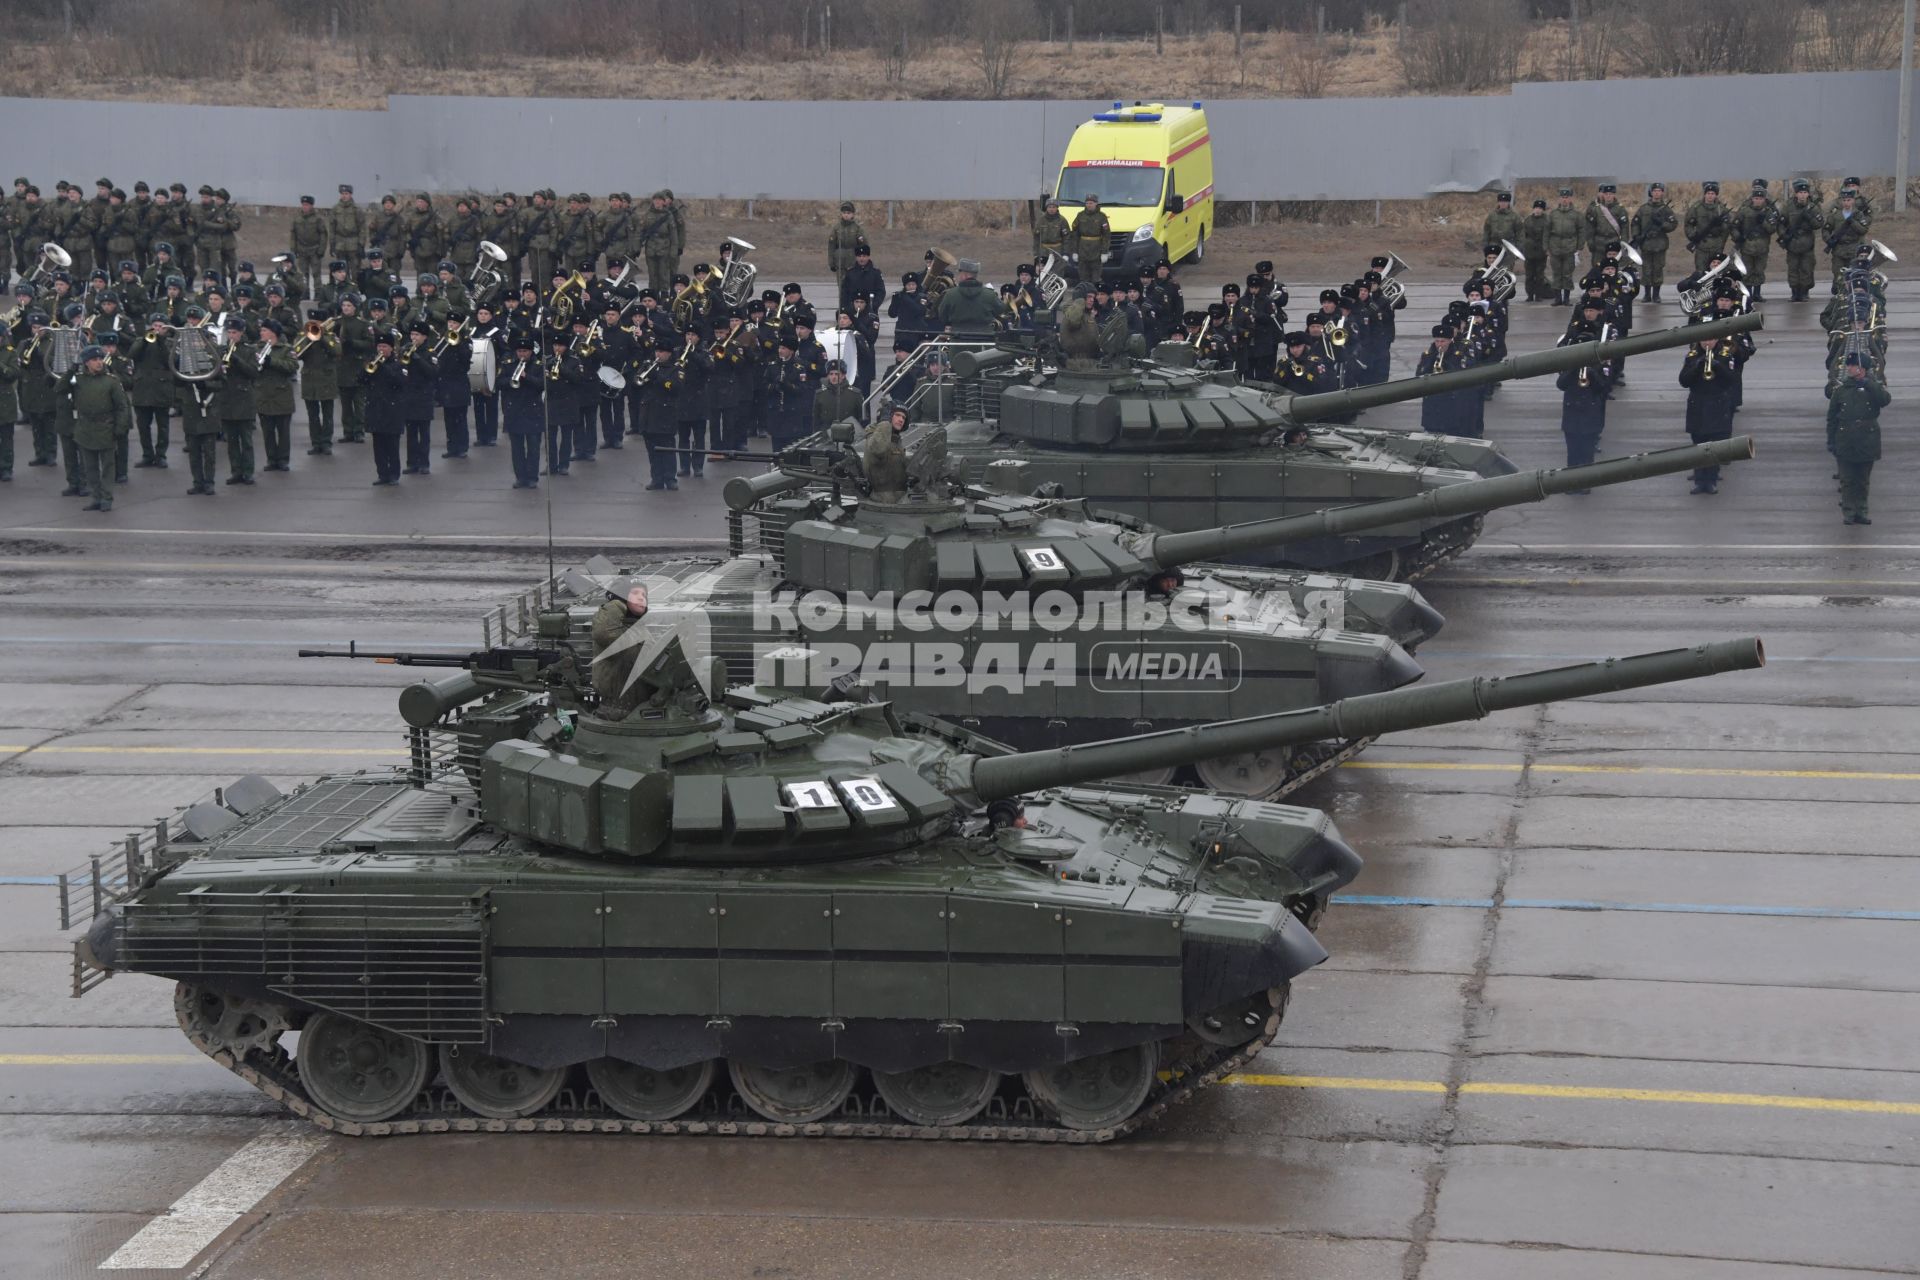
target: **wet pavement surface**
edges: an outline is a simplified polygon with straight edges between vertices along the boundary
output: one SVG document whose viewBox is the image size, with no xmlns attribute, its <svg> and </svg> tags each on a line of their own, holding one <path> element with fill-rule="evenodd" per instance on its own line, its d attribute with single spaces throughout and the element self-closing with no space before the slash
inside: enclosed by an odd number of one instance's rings
<svg viewBox="0 0 1920 1280">
<path fill-rule="evenodd" d="M 1911 325 L 1898 326 L 1871 528 L 1843 527 L 1828 473 L 1816 307 L 1772 305 L 1735 429 L 1759 438 L 1759 460 L 1729 470 L 1718 497 L 1690 497 L 1680 476 L 1494 514 L 1480 545 L 1422 586 L 1448 624 L 1418 655 L 1434 678 L 1503 673 L 1744 633 L 1765 637 L 1768 668 L 1392 737 L 1296 798 L 1332 812 L 1367 868 L 1322 926 L 1333 959 L 1298 982 L 1280 1038 L 1247 1074 L 1107 1149 L 523 1134 L 354 1140 L 317 1136 L 195 1053 L 175 1031 L 166 984 L 124 976 L 73 1002 L 49 877 L 207 789 L 253 771 L 279 782 L 399 760 L 398 670 L 295 659 L 301 644 L 473 647 L 480 610 L 544 573 L 548 493 L 512 492 L 505 450 L 478 450 L 396 490 L 370 490 L 371 460 L 352 445 L 211 500 L 185 498 L 185 469 L 137 472 L 105 520 L 24 468 L 0 497 L 0 1222 L 0 1274 L 31 1279 L 111 1273 L 150 1277 L 735 1276 L 1291 1276 L 1415 1280 L 1767 1280 L 1920 1273 L 1920 505 Z M 719 465 L 675 494 L 641 494 L 645 459 L 632 447 L 548 484 L 562 559 L 593 547 L 714 546 L 724 529 Z M 1684 443 L 1678 351 L 1636 359 L 1609 415 L 1603 456 Z M 1540 382 L 1507 385 L 1488 408 L 1489 432 L 1522 467 L 1559 463 L 1558 393 Z M 1512 350 L 1551 346 L 1566 311 L 1518 306 Z M 1416 283 L 1408 316 L 1438 313 L 1453 289 Z M 1412 404 L 1367 415 L 1371 425 L 1417 425 Z M 1894 286 L 1893 315 L 1912 315 L 1920 289 Z"/>
</svg>

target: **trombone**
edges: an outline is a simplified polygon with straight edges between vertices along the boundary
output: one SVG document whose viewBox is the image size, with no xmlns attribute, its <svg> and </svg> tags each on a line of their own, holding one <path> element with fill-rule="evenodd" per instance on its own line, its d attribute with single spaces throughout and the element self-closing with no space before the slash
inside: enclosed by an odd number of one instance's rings
<svg viewBox="0 0 1920 1280">
<path fill-rule="evenodd" d="M 292 344 L 291 353 L 296 359 L 300 357 L 315 343 L 321 341 L 332 332 L 335 322 L 332 318 L 326 321 L 310 320 L 305 324 L 302 335 Z"/>
</svg>

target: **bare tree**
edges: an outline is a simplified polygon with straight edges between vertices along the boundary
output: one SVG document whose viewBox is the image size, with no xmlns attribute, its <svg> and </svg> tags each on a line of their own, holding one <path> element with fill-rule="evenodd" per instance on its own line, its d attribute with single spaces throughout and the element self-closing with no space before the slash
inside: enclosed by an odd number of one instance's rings
<svg viewBox="0 0 1920 1280">
<path fill-rule="evenodd" d="M 1791 70 L 1801 14 L 1800 7 L 1784 3 L 1755 3 L 1751 0 L 1688 0 L 1684 4 L 1666 0 L 1637 0 L 1640 29 L 1635 38 L 1624 41 L 1621 50 L 1630 71 L 1640 75 L 1679 76 L 1724 73 L 1763 73 Z"/>
<path fill-rule="evenodd" d="M 1324 96 L 1333 76 L 1333 61 L 1323 39 L 1307 34 L 1287 34 L 1279 63 L 1284 85 L 1291 96 L 1298 98 L 1319 98 Z"/>
<path fill-rule="evenodd" d="M 973 15 L 974 32 L 977 39 L 977 65 L 981 71 L 984 95 L 991 100 L 1006 97 L 1014 79 L 1025 64 L 1027 50 L 1025 43 L 1032 36 L 1037 25 L 1037 18 L 1032 0 L 978 0 Z"/>
<path fill-rule="evenodd" d="M 1471 92 L 1510 84 L 1517 76 L 1524 14 L 1520 0 L 1410 0 L 1407 9 L 1407 27 L 1396 49 L 1406 87 L 1417 92 Z"/>
<path fill-rule="evenodd" d="M 1901 6 L 1883 0 L 1829 0 L 1812 15 L 1810 37 L 1804 45 L 1803 63 L 1808 69 L 1830 71 L 1882 69 L 1898 64 L 1900 56 Z"/>
</svg>

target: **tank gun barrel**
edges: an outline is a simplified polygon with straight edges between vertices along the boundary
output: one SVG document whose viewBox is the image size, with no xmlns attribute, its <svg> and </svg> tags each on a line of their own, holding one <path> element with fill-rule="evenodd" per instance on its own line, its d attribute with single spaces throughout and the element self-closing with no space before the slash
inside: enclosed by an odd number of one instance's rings
<svg viewBox="0 0 1920 1280">
<path fill-rule="evenodd" d="M 729 479 L 723 488 L 723 498 L 732 511 L 746 511 L 762 500 L 803 489 L 813 480 L 807 475 L 775 470 L 751 476 L 736 476 Z"/>
<path fill-rule="evenodd" d="M 958 767 L 960 788 L 982 801 L 1223 756 L 1276 749 L 1318 740 L 1348 740 L 1483 718 L 1491 712 L 1704 677 L 1765 665 L 1761 641 L 1751 637 L 1503 677 L 1476 677 L 1355 696 L 1317 707 L 1082 745 L 994 757 L 964 757 Z"/>
<path fill-rule="evenodd" d="M 1556 373 L 1597 363 L 1721 338 L 1763 328 L 1764 316 L 1757 312 L 1712 321 L 1645 332 L 1597 344 L 1579 343 L 1528 353 L 1458 371 L 1405 378 L 1364 387 L 1304 395 L 1268 395 L 1267 400 L 1294 422 L 1309 423 L 1361 410 L 1504 381 Z"/>
<path fill-rule="evenodd" d="M 1211 529 L 1155 535 L 1143 557 L 1162 569 L 1317 537 L 1345 535 L 1409 522 L 1448 519 L 1542 500 L 1552 495 L 1741 461 L 1753 457 L 1754 438 L 1744 436 L 1606 460 L 1581 466 L 1543 469 L 1446 485 L 1405 498 L 1353 505 Z"/>
</svg>

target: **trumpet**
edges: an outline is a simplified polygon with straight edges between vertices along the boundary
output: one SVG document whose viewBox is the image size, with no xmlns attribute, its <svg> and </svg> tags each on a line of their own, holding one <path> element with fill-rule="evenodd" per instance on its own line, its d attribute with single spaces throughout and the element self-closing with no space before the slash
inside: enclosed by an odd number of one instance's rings
<svg viewBox="0 0 1920 1280">
<path fill-rule="evenodd" d="M 303 334 L 292 343 L 291 354 L 298 359 L 314 344 L 323 340 L 333 329 L 335 321 L 330 319 L 324 322 L 316 320 L 309 320 L 304 327 Z"/>
<path fill-rule="evenodd" d="M 1335 317 L 1330 323 L 1325 326 L 1324 333 L 1325 340 L 1335 348 L 1345 347 L 1351 338 L 1351 333 L 1347 325 L 1345 315 Z"/>
<path fill-rule="evenodd" d="M 389 357 L 389 353 L 378 354 L 374 359 L 365 363 L 362 374 L 369 376 L 375 373 Z"/>
<path fill-rule="evenodd" d="M 698 346 L 698 340 L 697 335 L 690 334 L 680 355 L 675 362 L 676 368 L 684 371 L 687 366 L 687 362 Z"/>
<path fill-rule="evenodd" d="M 516 367 L 508 379 L 508 384 L 510 388 L 517 390 L 522 386 L 526 369 L 529 362 L 525 360 L 521 360 L 516 363 Z"/>
<path fill-rule="evenodd" d="M 631 386 L 635 389 L 645 385 L 659 369 L 660 363 L 656 358 L 637 376 Z"/>
<path fill-rule="evenodd" d="M 436 359 L 455 343 L 461 340 L 462 336 L 463 324 L 459 321 L 452 321 L 443 335 L 438 339 L 430 353 Z"/>
</svg>

